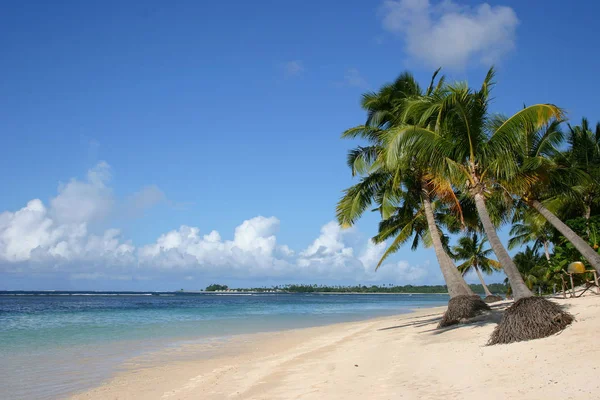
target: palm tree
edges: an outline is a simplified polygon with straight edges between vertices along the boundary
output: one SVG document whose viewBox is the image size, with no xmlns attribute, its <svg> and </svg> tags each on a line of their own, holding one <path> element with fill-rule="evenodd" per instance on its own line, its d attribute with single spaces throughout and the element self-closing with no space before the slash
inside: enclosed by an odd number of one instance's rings
<svg viewBox="0 0 600 400">
<path fill-rule="evenodd" d="M 521 220 L 515 219 L 511 227 L 510 233 L 511 237 L 508 242 L 508 249 L 512 250 L 528 243 L 533 242 L 533 250 L 536 251 L 543 247 L 544 251 L 544 254 L 548 262 L 550 261 L 550 244 L 555 231 L 552 228 L 545 220 L 543 221 L 533 218 L 527 214 L 521 216 Z"/>
<path fill-rule="evenodd" d="M 544 285 L 545 277 L 548 271 L 543 259 L 533 247 L 526 246 L 525 250 L 516 254 L 514 257 L 514 261 L 518 268 L 526 284 L 531 291 L 536 286 L 541 289 L 541 286 Z"/>
<path fill-rule="evenodd" d="M 600 255 L 590 245 L 559 218 L 551 209 L 560 207 L 567 203 L 579 203 L 584 211 L 589 235 L 589 218 L 592 206 L 597 202 L 600 195 L 600 184 L 597 180 L 600 176 L 600 127 L 594 134 L 589 130 L 585 118 L 581 127 L 570 127 L 569 143 L 572 147 L 565 153 L 561 154 L 555 147 L 562 141 L 563 135 L 558 126 L 561 121 L 557 119 L 544 126 L 525 125 L 521 137 L 521 157 L 518 176 L 522 179 L 514 179 L 506 185 L 512 192 L 521 197 L 524 202 L 536 210 L 580 252 L 596 270 L 600 273 Z"/>
<path fill-rule="evenodd" d="M 496 118 L 488 113 L 490 91 L 493 85 L 494 71 L 491 67 L 479 90 L 472 90 L 464 83 L 449 85 L 444 96 L 415 102 L 407 108 L 417 122 L 388 130 L 385 140 L 387 146 L 388 164 L 393 164 L 404 154 L 409 153 L 429 166 L 429 171 L 439 180 L 445 179 L 473 199 L 483 228 L 493 250 L 507 275 L 516 301 L 514 305 L 505 312 L 502 322 L 497 326 L 490 340 L 490 344 L 532 339 L 555 333 L 571 323 L 572 317 L 547 300 L 534 297 L 498 236 L 486 204 L 492 193 L 505 190 L 502 184 L 519 179 L 519 158 L 523 128 L 532 126 L 538 128 L 562 117 L 562 111 L 552 104 L 539 104 L 527 107 L 508 118 Z M 435 128 L 423 123 L 423 118 L 429 121 L 435 117 Z M 553 316 L 559 316 L 559 324 Z M 528 319 L 527 315 L 537 315 Z"/>
<path fill-rule="evenodd" d="M 515 155 L 519 150 L 521 127 L 525 125 L 541 126 L 557 116 L 561 116 L 561 110 L 551 104 L 540 104 L 527 107 L 500 123 L 498 119 L 488 115 L 489 94 L 493 84 L 494 71 L 492 67 L 488 73 L 480 90 L 472 91 L 466 84 L 460 83 L 449 86 L 447 95 L 428 103 L 421 102 L 412 108 L 425 116 L 436 115 L 436 120 L 441 129 L 436 131 L 416 125 L 407 125 L 389 131 L 386 142 L 390 148 L 388 152 L 393 163 L 398 154 L 409 150 L 428 162 L 432 171 L 438 177 L 447 179 L 473 199 L 480 219 L 491 246 L 508 277 L 516 300 L 533 296 L 525 284 L 510 256 L 502 244 L 497 234 L 486 205 L 486 200 L 492 192 L 501 189 L 500 182 L 515 178 L 518 168 L 518 163 Z"/>
<path fill-rule="evenodd" d="M 363 175 L 359 183 L 347 189 L 337 207 L 337 219 L 342 226 L 352 225 L 372 203 L 376 203 L 382 218 L 379 234 L 373 239 L 380 242 L 392 237 L 396 237 L 378 265 L 388 256 L 399 249 L 412 236 L 414 249 L 425 234 L 433 246 L 451 298 L 459 296 L 473 296 L 474 294 L 466 283 L 445 251 L 441 233 L 435 219 L 433 188 L 425 170 L 414 160 L 406 158 L 389 169 L 384 161 L 385 153 L 383 138 L 388 130 L 403 123 L 405 116 L 404 107 L 408 99 L 431 96 L 441 90 L 443 78 L 434 86 L 436 71 L 428 88 L 424 94 L 410 73 L 403 73 L 393 84 L 384 86 L 378 93 L 368 93 L 363 96 L 362 107 L 367 110 L 368 115 L 366 124 L 347 130 L 341 137 L 348 138 L 361 137 L 369 142 L 368 146 L 359 147 L 349 152 L 348 163 L 354 175 Z M 435 193 L 443 193 L 438 189 Z"/>
<path fill-rule="evenodd" d="M 581 125 L 574 127 L 568 124 L 569 130 L 567 140 L 571 148 L 564 154 L 572 166 L 576 167 L 587 173 L 592 179 L 587 180 L 584 185 L 578 188 L 582 198 L 583 217 L 589 222 L 592 210 L 600 206 L 600 123 L 597 123 L 594 130 L 592 130 L 587 119 L 582 117 Z"/>
<path fill-rule="evenodd" d="M 493 272 L 502 270 L 500 263 L 496 260 L 489 258 L 492 251 L 490 248 L 484 249 L 487 240 L 484 238 L 480 240 L 476 231 L 469 235 L 459 238 L 458 245 L 452 247 L 452 258 L 457 261 L 461 260 L 465 260 L 462 264 L 458 265 L 458 269 L 464 277 L 469 271 L 475 271 L 483 287 L 486 296 L 494 296 L 489 290 L 483 278 L 482 272 L 490 276 Z"/>
</svg>

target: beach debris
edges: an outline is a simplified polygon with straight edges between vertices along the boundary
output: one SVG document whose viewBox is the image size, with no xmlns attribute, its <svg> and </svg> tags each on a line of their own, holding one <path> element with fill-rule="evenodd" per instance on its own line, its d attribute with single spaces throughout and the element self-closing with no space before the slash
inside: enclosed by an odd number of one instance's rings
<svg viewBox="0 0 600 400">
<path fill-rule="evenodd" d="M 561 331 L 574 321 L 574 316 L 563 310 L 561 306 L 549 300 L 539 297 L 527 297 L 518 300 L 510 307 L 505 311 L 501 320 L 494 330 L 487 345 L 505 344 L 536 339 L 550 336 Z"/>
<path fill-rule="evenodd" d="M 484 311 L 490 310 L 490 307 L 477 295 L 459 295 L 449 300 L 448 307 L 437 327 L 441 328 L 456 324 L 468 319 L 472 318 L 480 314 Z"/>
</svg>

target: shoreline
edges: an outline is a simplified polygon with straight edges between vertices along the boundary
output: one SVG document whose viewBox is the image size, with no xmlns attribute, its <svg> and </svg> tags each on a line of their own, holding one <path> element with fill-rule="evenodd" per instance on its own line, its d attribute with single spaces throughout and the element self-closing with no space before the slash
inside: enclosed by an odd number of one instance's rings
<svg viewBox="0 0 600 400">
<path fill-rule="evenodd" d="M 337 323 L 361 321 L 409 312 L 413 309 L 445 305 L 448 300 L 442 296 L 319 296 L 286 295 L 277 297 L 263 296 L 228 299 L 220 296 L 169 298 L 140 298 L 118 299 L 114 297 L 72 300 L 65 297 L 50 301 L 33 297 L 25 301 L 26 306 L 46 311 L 38 314 L 36 329 L 24 333 L 3 325 L 1 352 L 11 361 L 0 368 L 5 384 L 0 392 L 11 398 L 62 398 L 94 387 L 111 379 L 130 368 L 144 368 L 193 358 L 204 359 L 221 355 L 223 348 L 235 347 L 245 337 L 256 338 L 260 336 L 241 336 L 264 332 L 292 331 L 298 329 L 331 325 Z M 103 312 L 89 312 L 77 315 L 75 319 L 53 310 L 57 304 L 63 307 L 75 305 L 78 312 L 103 306 Z M 3 307 L 9 310 L 23 304 L 23 300 L 4 300 Z M 31 317 L 16 313 L 18 317 L 31 324 Z"/>
<path fill-rule="evenodd" d="M 401 312 L 391 315 L 376 316 L 353 321 L 336 322 L 299 328 L 285 328 L 249 333 L 240 333 L 216 337 L 179 339 L 164 345 L 161 349 L 149 351 L 135 357 L 129 358 L 115 368 L 115 373 L 98 385 L 67 394 L 68 399 L 100 399 L 113 396 L 120 399 L 152 398 L 161 399 L 166 397 L 153 390 L 140 396 L 136 382 L 131 389 L 125 387 L 130 385 L 132 377 L 138 383 L 141 374 L 144 381 L 147 377 L 149 383 L 162 376 L 165 370 L 172 370 L 172 377 L 187 374 L 182 369 L 211 371 L 204 373 L 212 373 L 219 369 L 219 365 L 227 360 L 229 364 L 238 358 L 255 357 L 265 348 L 283 350 L 291 345 L 302 344 L 308 339 L 334 331 L 363 327 L 363 324 L 383 323 L 407 316 L 415 316 L 435 314 L 441 315 L 447 306 L 433 306 L 429 307 L 417 307 L 406 312 Z M 213 339 L 212 343 L 207 345 L 203 339 Z M 157 376 L 151 378 L 156 372 Z"/>
<path fill-rule="evenodd" d="M 345 294 L 352 295 L 448 295 L 448 293 L 416 293 L 418 292 L 412 293 L 405 292 L 401 293 L 379 292 L 311 292 L 307 294 L 317 294 L 324 295 L 328 294 L 339 295 L 347 295 Z M 289 293 L 292 294 L 294 293 Z"/>
<path fill-rule="evenodd" d="M 594 345 L 600 325 L 600 296 L 590 296 L 577 299 L 555 300 L 575 315 L 577 321 L 560 334 L 539 340 L 490 347 L 484 346 L 495 325 L 489 318 L 443 330 L 434 329 L 445 307 L 424 308 L 410 313 L 310 328 L 236 336 L 225 345 L 208 353 L 196 352 L 188 347 L 189 359 L 169 362 L 159 356 L 145 364 L 130 360 L 124 371 L 93 389 L 72 395 L 72 399 L 102 399 L 107 398 L 130 399 L 224 399 L 380 399 L 397 398 L 400 393 L 404 399 L 429 399 L 440 398 L 463 399 L 500 398 L 536 399 L 595 398 L 600 385 L 591 378 L 600 368 L 597 363 L 600 352 Z M 494 317 L 500 317 L 499 311 L 493 311 Z"/>
</svg>

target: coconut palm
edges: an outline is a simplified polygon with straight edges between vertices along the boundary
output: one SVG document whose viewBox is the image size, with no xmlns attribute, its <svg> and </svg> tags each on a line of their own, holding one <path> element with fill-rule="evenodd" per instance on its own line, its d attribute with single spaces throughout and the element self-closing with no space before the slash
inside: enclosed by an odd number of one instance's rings
<svg viewBox="0 0 600 400">
<path fill-rule="evenodd" d="M 496 191 L 505 191 L 503 184 L 512 180 L 520 179 L 519 172 L 520 139 L 524 128 L 530 126 L 538 128 L 562 117 L 562 111 L 552 104 L 538 104 L 524 108 L 509 118 L 496 118 L 488 113 L 490 91 L 493 85 L 494 71 L 492 67 L 488 73 L 480 89 L 472 90 L 464 83 L 449 85 L 445 96 L 416 102 L 407 107 L 408 112 L 412 112 L 416 122 L 387 130 L 385 138 L 388 165 L 393 165 L 404 154 L 408 153 L 428 164 L 430 172 L 439 180 L 445 179 L 473 199 L 482 225 L 492 248 L 508 277 L 516 302 L 504 315 L 503 320 L 494 331 L 489 343 L 494 344 L 543 337 L 562 329 L 572 321 L 572 317 L 566 313 L 555 314 L 558 306 L 544 299 L 535 298 L 523 280 L 515 264 L 499 239 L 485 202 Z M 422 123 L 424 119 L 431 120 L 433 115 L 436 121 L 435 129 Z M 527 318 L 527 315 L 534 315 L 541 318 Z M 556 323 L 556 315 L 561 316 Z"/>
<path fill-rule="evenodd" d="M 404 190 L 400 190 L 398 196 L 401 200 L 392 215 L 380 221 L 377 235 L 372 238 L 375 243 L 381 243 L 391 239 L 393 240 L 380 259 L 376 267 L 376 271 L 389 256 L 395 253 L 405 244 L 409 242 L 413 251 L 422 245 L 428 248 L 433 246 L 433 238 L 430 232 L 426 210 L 421 197 L 422 186 L 405 181 L 401 184 Z M 437 233 L 434 235 L 440 239 L 443 252 L 450 256 L 449 238 L 439 226 L 444 226 L 450 233 L 456 233 L 461 229 L 459 222 L 449 206 L 441 201 L 433 201 L 431 205 Z M 380 206 L 372 211 L 380 211 Z"/>
<path fill-rule="evenodd" d="M 500 190 L 500 182 L 514 178 L 518 171 L 518 163 L 515 155 L 519 150 L 521 128 L 524 124 L 538 126 L 546 123 L 556 116 L 561 116 L 561 111 L 555 106 L 548 104 L 541 104 L 527 107 L 499 124 L 497 120 L 488 114 L 489 94 L 493 84 L 494 70 L 490 69 L 480 89 L 476 91 L 471 90 L 466 84 L 460 83 L 449 86 L 447 95 L 426 104 L 422 102 L 412 107 L 421 115 L 436 115 L 440 128 L 436 131 L 416 125 L 406 125 L 389 131 L 385 138 L 388 146 L 388 163 L 394 163 L 398 156 L 408 150 L 428 163 L 436 176 L 446 178 L 473 199 L 480 219 L 491 246 L 507 274 L 516 299 L 532 296 L 522 279 L 509 254 L 502 244 L 497 234 L 486 205 L 486 200 L 494 190 Z"/>
<path fill-rule="evenodd" d="M 600 205 L 600 123 L 597 123 L 593 131 L 586 118 L 582 118 L 581 124 L 577 126 L 568 125 L 569 129 L 567 140 L 569 144 L 569 150 L 564 154 L 572 166 L 576 167 L 586 172 L 591 178 L 578 188 L 582 198 L 582 213 L 587 222 L 589 220 L 593 209 L 597 209 Z"/>
<path fill-rule="evenodd" d="M 533 241 L 533 250 L 536 251 L 543 247 L 544 251 L 544 254 L 548 262 L 550 261 L 550 245 L 554 232 L 551 226 L 545 220 L 541 221 L 526 214 L 519 220 L 515 220 L 512 225 L 509 233 L 511 237 L 508 242 L 508 249 L 511 250 L 522 246 Z"/>
<path fill-rule="evenodd" d="M 493 296 L 484 281 L 482 273 L 490 275 L 494 272 L 503 270 L 500 264 L 497 260 L 489 258 L 492 252 L 490 248 L 484 248 L 487 241 L 485 238 L 480 239 L 477 232 L 474 232 L 470 235 L 460 237 L 458 241 L 458 245 L 452 247 L 452 258 L 457 261 L 464 260 L 462 264 L 458 265 L 458 269 L 464 277 L 469 271 L 475 271 L 483 287 L 486 296 Z"/>
<path fill-rule="evenodd" d="M 376 270 L 380 268 L 383 263 L 388 257 L 396 252 L 405 244 L 410 241 L 411 245 L 411 250 L 415 250 L 420 246 L 430 247 L 431 241 L 428 231 L 428 226 L 423 207 L 420 203 L 418 197 L 414 197 L 414 191 L 406 190 L 400 191 L 403 198 L 393 214 L 386 219 L 382 219 L 379 223 L 378 231 L 377 235 L 372 238 L 375 243 L 382 243 L 392 238 L 392 243 L 386 250 L 376 266 Z"/>
<path fill-rule="evenodd" d="M 545 282 L 545 278 L 548 271 L 547 265 L 542 257 L 533 247 L 527 246 L 524 250 L 518 253 L 514 257 L 514 261 L 518 268 L 526 284 L 530 290 L 533 290 L 536 286 L 540 288 Z"/>
<path fill-rule="evenodd" d="M 338 204 L 337 213 L 338 221 L 343 225 L 350 225 L 374 202 L 384 221 L 391 220 L 380 224 L 380 232 L 373 240 L 378 241 L 395 236 L 394 241 L 381 260 L 399 249 L 410 237 L 414 237 L 413 242 L 423 239 L 424 243 L 433 245 L 451 300 L 439 326 L 445 326 L 456 323 L 462 319 L 472 317 L 489 307 L 470 289 L 446 252 L 447 242 L 436 221 L 436 215 L 447 203 L 454 203 L 453 211 L 459 210 L 453 188 L 446 181 L 438 181 L 429 173 L 427 164 L 409 154 L 400 159 L 391 167 L 386 162 L 386 151 L 384 139 L 388 130 L 414 121 L 405 108 L 408 100 L 426 99 L 443 95 L 443 77 L 435 84 L 436 71 L 427 90 L 423 93 L 410 74 L 404 73 L 394 84 L 386 86 L 379 92 L 363 95 L 363 106 L 368 112 L 367 124 L 347 130 L 342 137 L 360 137 L 368 141 L 368 146 L 360 147 L 349 153 L 348 162 L 354 174 L 362 175 L 361 182 L 347 190 Z"/>
<path fill-rule="evenodd" d="M 588 129 L 586 120 L 582 123 L 582 127 L 569 128 L 571 132 L 569 138 L 570 150 L 562 154 L 555 147 L 562 142 L 563 135 L 559 128 L 559 119 L 542 126 L 523 125 L 523 133 L 520 138 L 521 143 L 518 178 L 505 185 L 525 203 L 536 210 L 580 252 L 594 268 L 600 272 L 600 255 L 581 237 L 562 221 L 552 209 L 563 207 L 566 203 L 572 207 L 574 203 L 581 205 L 588 222 L 591 208 L 600 194 L 600 184 L 593 176 L 600 167 L 593 167 L 600 164 L 600 153 L 595 150 L 600 144 L 600 128 L 597 132 L 599 141 L 595 142 L 596 136 Z"/>
<path fill-rule="evenodd" d="M 337 218 L 341 225 L 352 225 L 372 203 L 378 204 L 376 209 L 381 213 L 383 221 L 380 225 L 380 231 L 374 240 L 381 241 L 395 236 L 395 240 L 383 256 L 382 260 L 400 248 L 411 236 L 414 244 L 426 233 L 434 249 L 451 298 L 458 296 L 473 296 L 472 292 L 445 251 L 443 239 L 435 219 L 433 187 L 427 173 L 416 160 L 406 158 L 396 163 L 391 169 L 384 163 L 385 151 L 382 140 L 387 130 L 402 124 L 405 119 L 404 105 L 408 99 L 426 97 L 440 91 L 443 78 L 434 86 L 436 71 L 427 90 L 423 92 L 410 73 L 403 73 L 393 84 L 384 86 L 379 92 L 364 94 L 362 105 L 367 111 L 368 115 L 366 124 L 347 130 L 342 137 L 347 138 L 360 137 L 367 140 L 369 145 L 357 148 L 349 152 L 348 163 L 354 175 L 363 175 L 359 183 L 347 189 L 337 207 Z M 453 193 L 450 187 L 446 194 L 451 197 Z M 435 193 L 444 192 L 439 187 Z"/>
</svg>

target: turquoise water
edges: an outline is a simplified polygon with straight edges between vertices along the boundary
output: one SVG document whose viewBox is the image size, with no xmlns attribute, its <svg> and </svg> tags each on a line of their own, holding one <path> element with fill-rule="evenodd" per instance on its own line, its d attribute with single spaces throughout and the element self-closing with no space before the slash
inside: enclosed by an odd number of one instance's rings
<svg viewBox="0 0 600 400">
<path fill-rule="evenodd" d="M 174 346 L 189 340 L 211 342 L 239 334 L 315 326 L 407 312 L 413 309 L 443 305 L 449 300 L 446 295 L 364 295 L 270 294 L 235 295 L 173 293 L 102 294 L 98 293 L 6 293 L 0 293 L 0 356 L 4 360 L 0 365 L 0 398 L 57 398 L 86 387 L 96 385 L 111 375 L 117 366 L 129 358 L 167 346 Z"/>
</svg>

